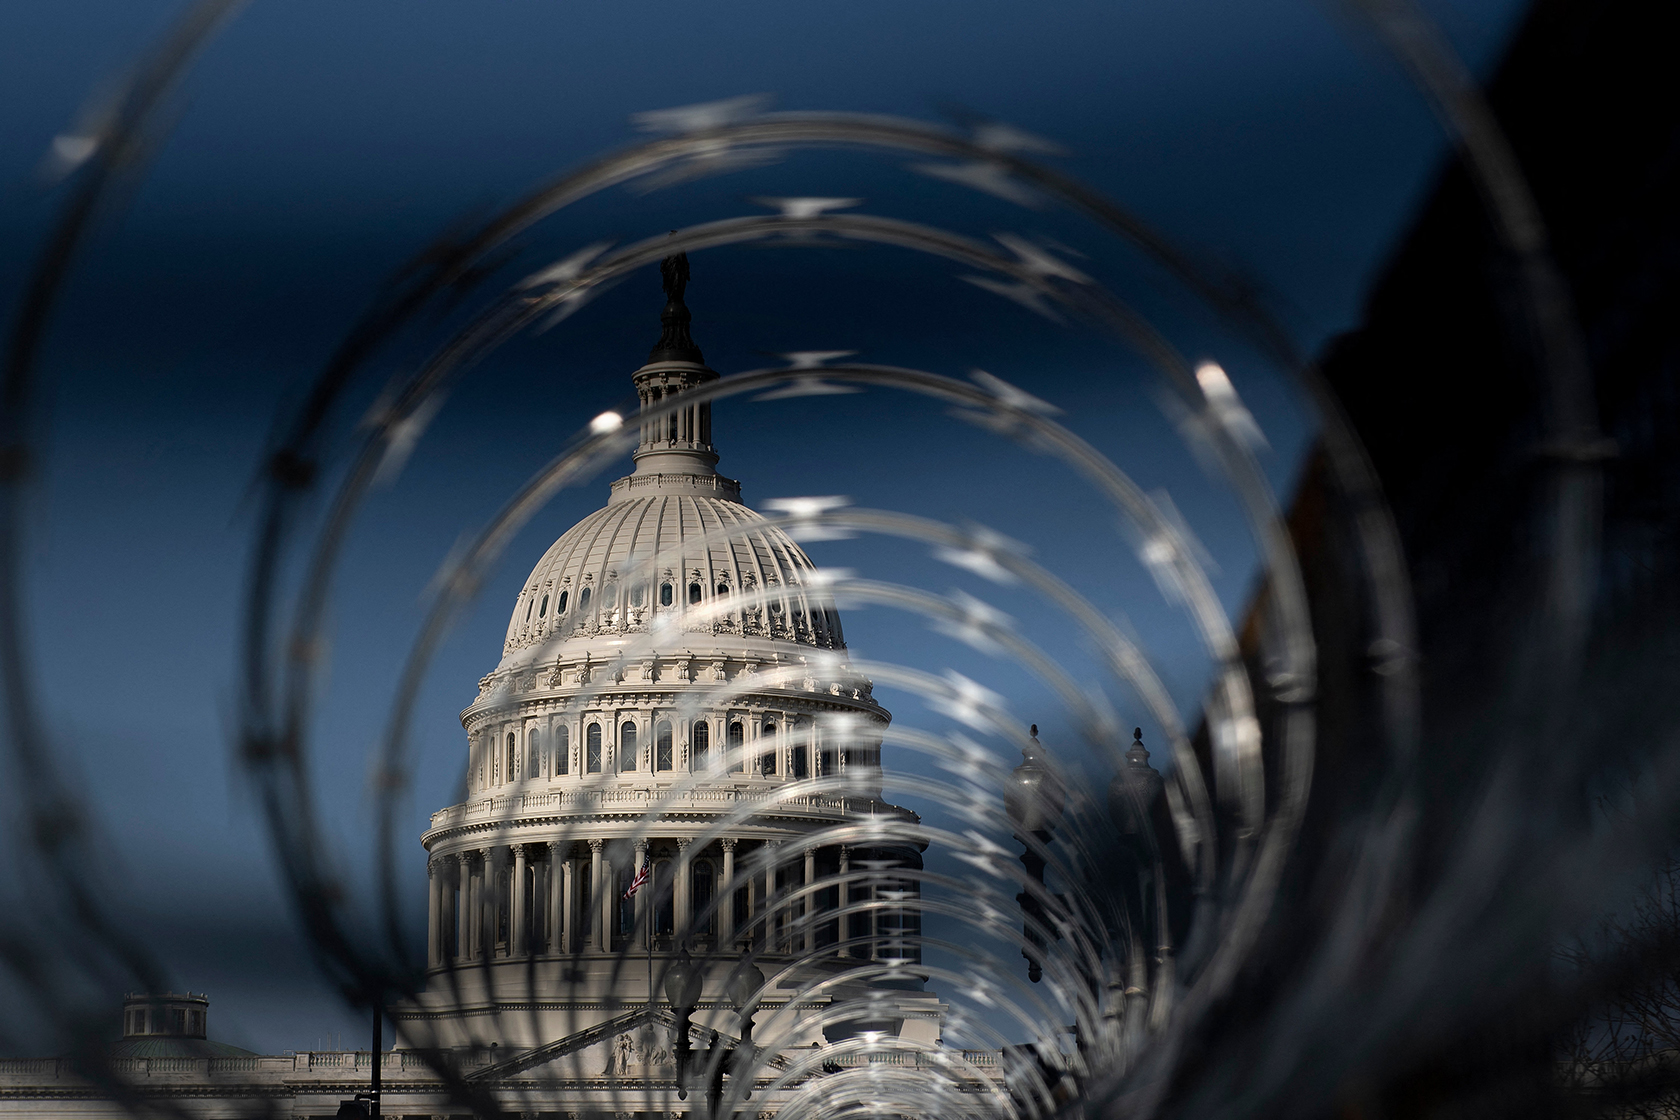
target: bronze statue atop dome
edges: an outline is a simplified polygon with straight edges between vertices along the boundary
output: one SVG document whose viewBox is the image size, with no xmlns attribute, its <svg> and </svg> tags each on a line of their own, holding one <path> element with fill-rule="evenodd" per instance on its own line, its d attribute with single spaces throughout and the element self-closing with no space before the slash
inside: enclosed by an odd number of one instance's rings
<svg viewBox="0 0 1680 1120">
<path fill-rule="evenodd" d="M 668 300 L 661 316 L 662 334 L 649 356 L 649 362 L 686 361 L 704 364 L 702 353 L 690 337 L 689 326 L 691 315 L 684 302 L 684 294 L 690 278 L 690 271 L 686 253 L 679 253 L 663 258 L 660 267 L 662 286 Z"/>
<path fill-rule="evenodd" d="M 681 304 L 690 275 L 686 253 L 679 253 L 662 259 L 660 268 L 664 291 L 669 302 Z"/>
</svg>

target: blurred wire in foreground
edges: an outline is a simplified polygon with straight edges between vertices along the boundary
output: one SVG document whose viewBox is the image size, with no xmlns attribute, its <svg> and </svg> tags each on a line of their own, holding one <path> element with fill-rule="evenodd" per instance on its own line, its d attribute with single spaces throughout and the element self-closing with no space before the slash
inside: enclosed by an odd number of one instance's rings
<svg viewBox="0 0 1680 1120">
<path fill-rule="evenodd" d="M 370 304 L 268 454 L 247 599 L 240 737 L 293 898 L 323 967 L 347 1000 L 397 1024 L 398 1055 L 206 1061 L 205 1076 L 344 1095 L 387 1070 L 384 1111 L 567 1114 L 1286 1116 L 1665 1115 L 1675 1087 L 1673 856 L 1680 791 L 1675 675 L 1680 459 L 1672 251 L 1673 109 L 1641 85 L 1662 68 L 1634 6 L 1539 5 L 1485 101 L 1419 14 L 1401 2 L 1355 4 L 1415 76 L 1465 150 L 1370 298 L 1365 324 L 1310 365 L 1255 299 L 1193 263 L 1131 213 L 1047 165 L 1053 146 L 993 121 L 948 128 L 895 118 L 771 111 L 752 97 L 643 115 L 652 138 L 588 163 L 419 257 Z M 447 395 L 471 393 L 474 367 L 522 332 L 558 328 L 603 289 L 659 265 L 668 301 L 633 403 L 600 412 L 448 561 L 400 681 L 378 757 L 374 902 L 354 904 L 314 806 L 310 731 L 338 556 L 370 486 L 395 476 Z M 684 300 L 690 258 L 724 246 L 890 245 L 954 263 L 974 289 L 1128 345 L 1163 376 L 1177 421 L 1239 501 L 1263 565 L 1259 592 L 1228 618 L 1177 518 L 1038 400 L 991 372 L 959 377 L 814 352 L 724 377 L 704 365 Z M 715 467 L 711 408 L 855 392 L 932 398 L 999 441 L 1053 457 L 1121 518 L 1130 548 L 1216 666 L 1203 705 L 1182 713 L 1168 699 L 1148 646 L 994 530 L 811 497 L 748 512 Z M 666 188 L 817 147 L 912 154 L 911 172 L 1004 199 L 1063 204 L 1158 264 L 1301 387 L 1320 412 L 1321 442 L 1288 506 L 1276 502 L 1253 455 L 1263 440 L 1225 369 L 1191 363 L 1135 305 L 1046 247 L 1009 232 L 986 241 L 835 198 L 757 199 L 767 212 L 726 216 L 620 246 L 592 243 L 522 277 L 505 276 L 500 252 L 534 224 L 611 185 Z M 396 807 L 413 767 L 410 713 L 434 651 L 520 528 L 557 494 L 629 454 L 638 468 L 537 563 L 513 606 L 501 656 L 465 713 L 461 797 L 430 822 L 426 937 L 405 922 L 399 868 L 416 854 Z M 155 993 L 160 980 L 102 917 L 66 852 L 81 826 L 32 729 L 15 575 L 22 450 L 7 481 L 6 689 L 31 839 L 21 871 L 47 874 L 98 953 Z M 911 540 L 950 565 L 1029 592 L 1085 635 L 1107 676 L 1089 686 L 987 601 L 814 566 L 802 544 L 848 534 Z M 840 615 L 861 603 L 903 613 L 1033 676 L 1059 698 L 1072 738 L 1046 742 L 985 684 L 932 667 L 851 658 Z M 498 283 L 389 386 L 352 447 L 333 442 L 374 354 L 426 328 L 424 311 Z M 91 178 L 23 320 L 6 390 L 19 407 L 49 300 L 102 180 Z M 62 943 L 8 935 L 9 964 L 28 979 L 57 977 Z M 952 728 L 917 727 L 874 702 L 876 683 L 916 696 Z M 90 1061 L 81 1070 L 132 1108 L 138 1083 Z M 77 135 L 56 149 L 67 164 L 103 150 Z M 90 1024 L 67 1022 L 83 1053 L 99 1052 Z"/>
</svg>

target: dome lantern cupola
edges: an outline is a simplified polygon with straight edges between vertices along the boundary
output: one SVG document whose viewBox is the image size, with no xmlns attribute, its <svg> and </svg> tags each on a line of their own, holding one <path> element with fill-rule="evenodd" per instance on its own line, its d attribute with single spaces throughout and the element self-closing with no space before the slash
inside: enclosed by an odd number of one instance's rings
<svg viewBox="0 0 1680 1120">
<path fill-rule="evenodd" d="M 727 490 L 738 499 L 738 484 L 717 477 L 715 466 L 719 458 L 712 443 L 710 403 L 702 403 L 660 416 L 645 416 L 690 388 L 716 379 L 719 375 L 704 364 L 703 354 L 693 341 L 689 329 L 691 316 L 683 298 L 690 274 L 686 253 L 665 258 L 660 268 L 667 301 L 661 316 L 662 332 L 645 365 L 632 374 L 644 417 L 638 446 L 633 455 L 636 477 L 661 489 L 691 490 L 698 486 L 709 491 Z"/>
</svg>

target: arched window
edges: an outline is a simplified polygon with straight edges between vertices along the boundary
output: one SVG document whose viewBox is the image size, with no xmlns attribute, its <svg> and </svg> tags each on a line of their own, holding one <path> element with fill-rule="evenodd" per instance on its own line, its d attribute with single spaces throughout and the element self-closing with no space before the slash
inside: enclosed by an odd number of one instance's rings
<svg viewBox="0 0 1680 1120">
<path fill-rule="evenodd" d="M 637 767 L 637 728 L 634 722 L 626 721 L 621 725 L 620 734 L 620 770 L 624 772 L 634 771 Z"/>
<path fill-rule="evenodd" d="M 668 607 L 673 604 L 673 589 L 670 583 L 661 584 L 659 600 L 661 606 Z"/>
<path fill-rule="evenodd" d="M 715 912 L 705 916 L 702 922 L 701 917 L 714 898 L 716 881 L 713 865 L 708 861 L 697 861 L 691 868 L 691 919 L 696 923 L 695 932 L 703 936 L 716 936 L 717 916 Z"/>
<path fill-rule="evenodd" d="M 743 749 L 744 743 L 744 725 L 739 722 L 731 722 L 728 727 L 728 747 L 730 759 L 730 771 L 738 773 L 743 771 L 744 763 Z"/>
<path fill-rule="evenodd" d="M 655 761 L 655 770 L 660 771 L 670 771 L 674 769 L 672 724 L 667 721 L 661 721 L 656 728 Z"/>
<path fill-rule="evenodd" d="M 616 582 L 610 581 L 603 586 L 603 609 L 610 611 L 617 605 L 617 594 L 618 590 Z"/>
<path fill-rule="evenodd" d="M 528 736 L 527 761 L 527 776 L 534 779 L 541 777 L 541 759 L 539 749 L 539 733 L 533 729 Z"/>
<path fill-rule="evenodd" d="M 579 602 L 580 610 L 587 611 L 589 607 L 591 596 L 591 588 L 586 586 L 581 590 Z"/>
<path fill-rule="evenodd" d="M 602 735 L 601 726 L 597 723 L 591 723 L 588 727 L 586 733 L 586 768 L 589 773 L 602 773 L 603 762 L 602 753 Z"/>
<path fill-rule="evenodd" d="M 566 775 L 569 771 L 569 729 L 564 725 L 560 725 L 556 730 L 554 746 L 554 754 L 553 775 Z"/>
<path fill-rule="evenodd" d="M 549 596 L 545 593 L 542 597 L 538 614 L 539 619 L 546 617 L 546 613 L 549 600 Z"/>
<path fill-rule="evenodd" d="M 763 738 L 771 742 L 771 749 L 764 751 L 760 758 L 760 768 L 762 773 L 767 776 L 774 776 L 777 771 L 777 759 L 774 744 L 776 729 L 775 722 L 766 720 L 763 726 Z"/>
<path fill-rule="evenodd" d="M 709 766 L 709 725 L 705 720 L 695 721 L 692 729 L 691 744 L 691 771 L 702 772 Z"/>
<path fill-rule="evenodd" d="M 729 593 L 729 585 L 723 582 L 717 583 L 716 592 L 719 597 L 726 597 Z"/>
<path fill-rule="evenodd" d="M 534 598 L 528 601 L 527 613 L 524 621 L 529 622 L 531 617 L 532 611 L 535 605 L 535 600 Z"/>
<path fill-rule="evenodd" d="M 513 781 L 517 775 L 517 746 L 515 734 L 510 731 L 506 738 L 506 763 L 504 771 L 504 780 Z"/>
<path fill-rule="evenodd" d="M 557 615 L 564 613 L 566 609 L 569 595 L 569 591 L 562 590 L 557 601 L 556 610 Z"/>
<path fill-rule="evenodd" d="M 793 745 L 791 751 L 791 776 L 796 780 L 801 780 L 809 777 L 808 754 L 808 744 L 796 741 Z"/>
<path fill-rule="evenodd" d="M 701 602 L 702 596 L 702 586 L 698 583 L 691 583 L 688 588 L 688 602 L 691 604 L 697 604 Z"/>
<path fill-rule="evenodd" d="M 656 935 L 671 935 L 674 927 L 673 898 L 673 870 L 671 860 L 661 860 L 654 864 L 652 880 L 654 913 L 654 930 Z"/>
<path fill-rule="evenodd" d="M 669 418 L 669 439 L 673 441 L 679 439 L 678 430 L 678 416 L 674 412 Z"/>
</svg>

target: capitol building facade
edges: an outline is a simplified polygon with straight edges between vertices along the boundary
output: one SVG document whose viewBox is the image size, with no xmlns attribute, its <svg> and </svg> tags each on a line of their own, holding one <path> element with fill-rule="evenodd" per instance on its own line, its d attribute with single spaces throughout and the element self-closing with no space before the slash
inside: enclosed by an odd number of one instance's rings
<svg viewBox="0 0 1680 1120">
<path fill-rule="evenodd" d="M 922 982 L 916 816 L 881 799 L 880 747 L 890 716 L 847 660 L 841 620 L 812 561 L 786 533 L 741 503 L 740 484 L 718 473 L 710 403 L 681 404 L 684 393 L 717 378 L 689 336 L 685 257 L 664 262 L 666 301 L 659 344 L 632 377 L 643 409 L 633 472 L 613 483 L 606 505 L 562 534 L 537 562 L 514 602 L 500 659 L 460 717 L 466 734 L 465 799 L 434 813 L 422 837 L 428 868 L 426 985 L 421 994 L 390 1009 L 398 1045 L 380 1056 L 385 1116 L 438 1117 L 465 1115 L 421 1053 L 427 1051 L 495 1097 L 504 1112 L 559 1117 L 704 1114 L 730 1055 L 750 1053 L 747 1115 L 772 1115 L 810 1083 L 878 1062 L 950 1067 L 940 1056 L 944 1005 Z M 372 1053 L 258 1055 L 204 1047 L 204 1014 L 189 1033 L 152 1032 L 151 1044 L 115 1061 L 140 1090 L 202 1115 L 336 1115 L 339 1101 L 366 1090 Z M 0 1063 L 0 1117 L 114 1115 L 120 1111 L 60 1059 Z M 996 1054 L 959 1053 L 962 1068 L 996 1088 Z"/>
<path fill-rule="evenodd" d="M 689 337 L 685 258 L 668 259 L 662 337 L 633 380 L 643 411 L 633 473 L 614 482 L 606 506 L 563 533 L 534 566 L 512 608 L 501 659 L 461 718 L 468 738 L 467 800 L 436 813 L 423 839 L 429 856 L 429 989 L 396 1015 L 441 1046 L 543 1048 L 655 1003 L 670 962 L 688 953 L 703 976 L 694 1029 L 735 1033 L 737 1012 L 725 989 L 739 961 L 780 974 L 785 992 L 813 989 L 812 1009 L 834 1001 L 821 976 L 844 974 L 860 961 L 919 962 L 918 877 L 891 874 L 921 869 L 921 847 L 882 834 L 863 844 L 833 841 L 849 820 L 915 822 L 914 814 L 881 800 L 880 744 L 890 716 L 846 661 L 841 622 L 811 561 L 787 534 L 741 503 L 740 484 L 717 473 L 710 403 L 681 406 L 682 394 L 716 378 Z M 778 1019 L 786 1045 L 819 1048 L 851 1029 L 816 1015 L 797 1028 L 772 989 L 756 1017 Z M 940 1003 L 924 994 L 890 1024 L 867 1024 L 931 1046 L 940 1038 Z"/>
</svg>

